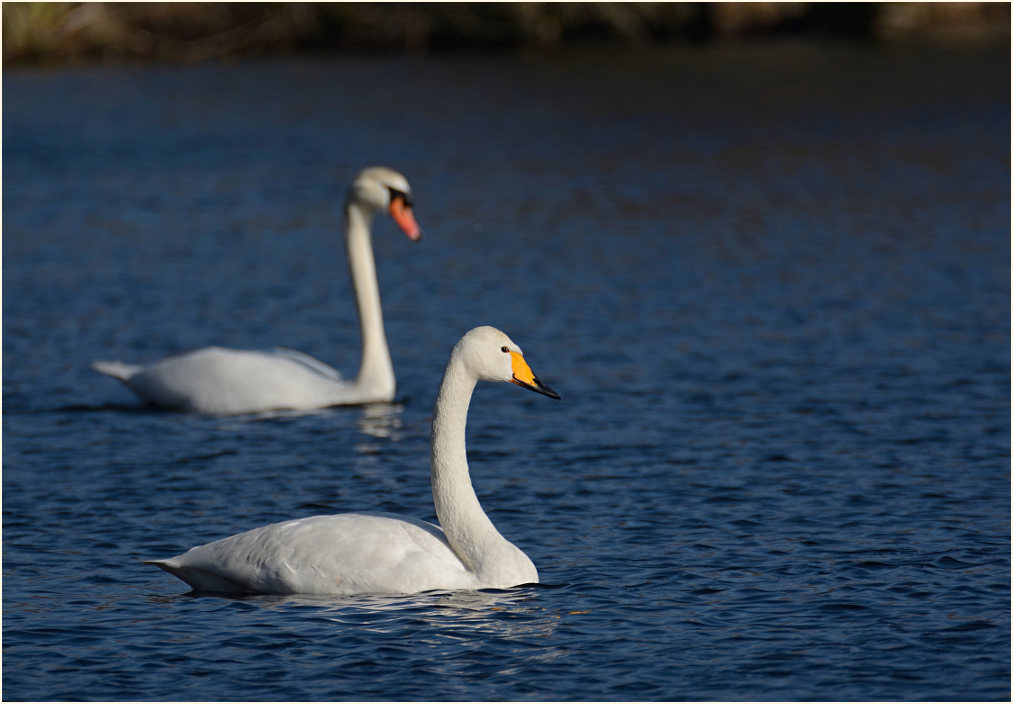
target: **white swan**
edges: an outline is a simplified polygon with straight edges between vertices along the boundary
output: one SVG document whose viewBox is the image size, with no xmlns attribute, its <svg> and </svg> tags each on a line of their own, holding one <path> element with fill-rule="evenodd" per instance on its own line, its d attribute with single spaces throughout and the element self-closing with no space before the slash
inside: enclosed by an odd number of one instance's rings
<svg viewBox="0 0 1013 704">
<path fill-rule="evenodd" d="M 235 350 L 212 346 L 175 356 L 145 366 L 103 361 L 93 362 L 93 368 L 124 383 L 145 403 L 163 408 L 212 415 L 244 414 L 279 409 L 309 409 L 329 406 L 391 401 L 395 394 L 395 377 L 384 329 L 371 240 L 371 223 L 375 213 L 386 209 L 411 240 L 419 240 L 420 230 L 413 215 L 411 189 L 404 176 L 386 167 L 369 167 L 360 172 L 347 191 L 344 210 L 344 227 L 350 271 L 361 327 L 363 359 L 356 379 L 344 381 L 335 369 L 307 355 L 281 348 L 271 352 Z"/>
<path fill-rule="evenodd" d="M 482 509 L 472 487 L 466 458 L 465 425 L 471 397 L 477 380 L 508 381 L 557 399 L 558 395 L 533 375 L 518 346 L 499 330 L 483 326 L 467 332 L 452 351 L 435 403 L 431 444 L 431 478 L 435 508 L 442 528 L 420 520 L 382 513 L 355 513 L 317 516 L 268 525 L 200 546 L 172 559 L 150 561 L 201 591 L 273 594 L 404 594 L 432 590 L 506 588 L 538 581 L 538 572 L 526 554 L 502 537 Z"/>
</svg>

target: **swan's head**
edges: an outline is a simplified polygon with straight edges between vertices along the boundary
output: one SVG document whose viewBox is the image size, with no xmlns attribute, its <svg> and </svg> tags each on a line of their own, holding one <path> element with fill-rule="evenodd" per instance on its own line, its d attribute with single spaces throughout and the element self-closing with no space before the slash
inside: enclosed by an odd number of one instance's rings
<svg viewBox="0 0 1013 704">
<path fill-rule="evenodd" d="M 560 396 L 534 375 L 524 358 L 521 349 L 502 331 L 490 326 L 483 326 L 472 329 L 463 336 L 456 346 L 453 355 L 461 358 L 466 365 L 478 379 L 489 381 L 507 381 L 558 400 Z"/>
<path fill-rule="evenodd" d="M 421 231 L 412 213 L 413 199 L 412 190 L 406 178 L 398 172 L 386 167 L 376 166 L 363 169 L 349 187 L 346 197 L 346 205 L 356 205 L 372 213 L 384 211 L 388 212 L 409 238 L 416 242 L 421 236 Z"/>
</svg>

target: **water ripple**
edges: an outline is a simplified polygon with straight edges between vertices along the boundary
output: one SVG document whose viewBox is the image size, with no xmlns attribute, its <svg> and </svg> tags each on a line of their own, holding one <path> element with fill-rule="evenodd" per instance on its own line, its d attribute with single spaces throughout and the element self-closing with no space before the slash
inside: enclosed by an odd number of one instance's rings
<svg viewBox="0 0 1013 704">
<path fill-rule="evenodd" d="M 5 74 L 4 150 L 3 697 L 12 700 L 835 700 L 1008 699 L 1010 682 L 1009 373 L 1009 169 L 1000 145 L 1009 138 L 1008 54 L 793 47 L 627 56 L 388 58 Z M 141 562 L 272 521 L 322 513 L 379 508 L 433 520 L 428 461 L 432 400 L 449 348 L 462 331 L 483 322 L 507 329 L 564 402 L 549 405 L 505 385 L 479 385 L 469 419 L 469 448 L 476 490 L 498 528 L 537 563 L 543 584 L 507 590 L 389 597 L 214 597 L 198 594 Z M 89 360 L 116 355 L 137 362 L 212 343 L 255 349 L 288 343 L 352 374 L 357 363 L 357 324 L 337 234 L 337 200 L 349 173 L 377 160 L 401 167 L 412 179 L 427 239 L 412 248 L 379 224 L 374 245 L 400 400 L 392 405 L 204 419 L 144 410 L 122 388 L 88 369 Z"/>
</svg>

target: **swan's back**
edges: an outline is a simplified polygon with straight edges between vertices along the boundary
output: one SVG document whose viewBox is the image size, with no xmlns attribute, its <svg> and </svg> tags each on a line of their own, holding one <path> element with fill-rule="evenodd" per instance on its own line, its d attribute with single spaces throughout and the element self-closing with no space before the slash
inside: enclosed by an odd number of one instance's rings
<svg viewBox="0 0 1013 704">
<path fill-rule="evenodd" d="M 277 409 L 318 408 L 342 402 L 342 394 L 354 393 L 354 384 L 341 380 L 339 372 L 330 367 L 305 355 L 288 351 L 278 353 L 229 349 L 213 346 L 171 357 L 136 370 L 127 377 L 111 374 L 118 378 L 147 403 L 167 409 L 210 414 L 244 413 Z M 102 372 L 118 371 L 107 366 Z"/>
<path fill-rule="evenodd" d="M 475 579 L 449 547 L 441 529 L 423 521 L 383 513 L 352 513 L 309 517 L 269 525 L 194 548 L 178 557 L 150 562 L 188 583 L 197 591 L 234 593 L 315 594 L 410 593 L 432 589 L 468 589 L 476 587 Z"/>
</svg>

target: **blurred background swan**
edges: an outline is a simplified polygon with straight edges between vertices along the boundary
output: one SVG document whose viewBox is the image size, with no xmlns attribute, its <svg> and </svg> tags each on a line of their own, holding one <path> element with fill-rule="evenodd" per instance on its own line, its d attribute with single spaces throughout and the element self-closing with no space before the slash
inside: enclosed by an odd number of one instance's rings
<svg viewBox="0 0 1013 704">
<path fill-rule="evenodd" d="M 414 217 L 412 190 L 405 176 L 389 168 L 376 166 L 362 170 L 347 190 L 344 208 L 344 229 L 351 277 L 360 324 L 362 341 L 361 364 L 356 378 L 345 381 L 337 370 L 305 354 L 282 347 L 271 351 L 234 350 L 213 346 L 174 356 L 145 366 L 113 361 L 94 361 L 93 369 L 119 380 L 147 404 L 165 409 L 213 415 L 241 414 L 284 409 L 311 409 L 331 406 L 392 401 L 397 386 L 384 328 L 371 239 L 373 215 L 386 210 L 411 240 L 417 241 L 422 233 Z"/>
</svg>

